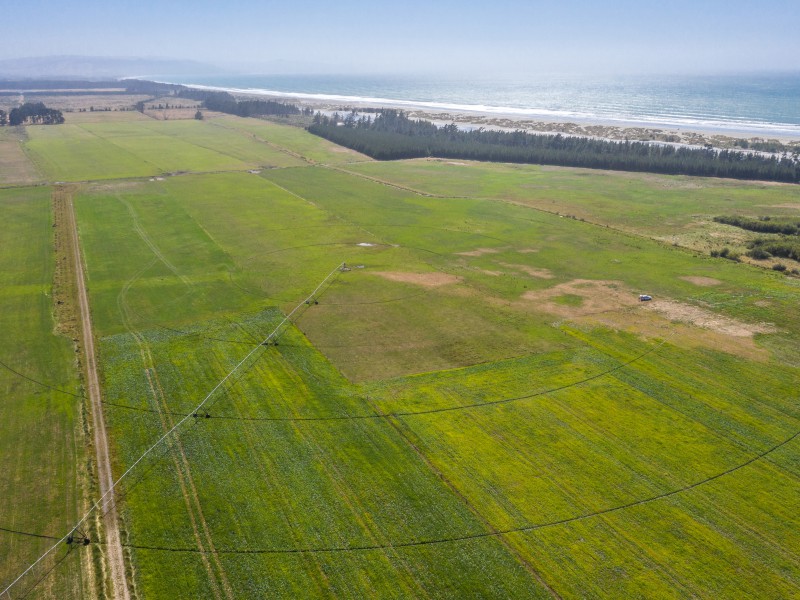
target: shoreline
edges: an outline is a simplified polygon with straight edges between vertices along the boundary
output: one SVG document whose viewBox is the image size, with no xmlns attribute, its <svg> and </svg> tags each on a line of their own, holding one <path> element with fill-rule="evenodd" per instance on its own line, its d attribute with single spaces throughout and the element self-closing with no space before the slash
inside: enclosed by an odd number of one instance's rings
<svg viewBox="0 0 800 600">
<path fill-rule="evenodd" d="M 767 136 L 731 129 L 709 129 L 658 126 L 650 126 L 631 121 L 612 124 L 607 122 L 595 121 L 580 122 L 553 120 L 521 120 L 481 115 L 438 113 L 427 113 L 423 111 L 409 111 L 410 116 L 431 121 L 440 124 L 453 122 L 457 125 L 471 127 L 483 127 L 487 129 L 512 130 L 520 129 L 533 134 L 559 134 L 615 141 L 631 141 L 648 142 L 696 147 L 712 146 L 716 148 L 771 154 L 782 154 L 782 151 L 774 152 L 751 149 L 742 146 L 740 142 L 757 143 L 769 143 L 774 142 L 790 148 L 790 152 L 795 149 L 800 150 L 800 136 L 776 135 Z"/>
<path fill-rule="evenodd" d="M 643 141 L 695 146 L 710 146 L 726 149 L 748 150 L 740 143 L 777 143 L 800 151 L 800 127 L 787 124 L 774 124 L 709 122 L 705 123 L 659 122 L 643 119 L 610 118 L 572 113 L 558 114 L 554 111 L 500 107 L 459 105 L 442 102 L 430 102 L 324 94 L 316 94 L 255 89 L 229 88 L 189 84 L 179 84 L 194 89 L 227 92 L 237 97 L 252 98 L 265 98 L 287 101 L 321 111 L 345 111 L 372 108 L 392 108 L 405 111 L 413 118 L 476 128 L 522 130 L 532 133 L 573 135 L 619 141 Z"/>
</svg>

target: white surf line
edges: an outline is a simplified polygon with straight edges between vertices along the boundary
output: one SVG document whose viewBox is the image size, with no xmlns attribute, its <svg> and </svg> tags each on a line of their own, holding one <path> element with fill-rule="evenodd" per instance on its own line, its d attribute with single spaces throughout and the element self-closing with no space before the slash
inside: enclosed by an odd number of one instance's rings
<svg viewBox="0 0 800 600">
<path fill-rule="evenodd" d="M 219 388 L 247 361 L 249 357 L 279 333 L 281 329 L 301 307 L 312 301 L 319 290 L 343 267 L 345 263 L 341 263 L 330 272 L 306 299 L 302 301 L 287 315 L 283 319 L 264 340 L 259 343 L 235 366 L 216 385 L 203 399 L 197 406 L 165 433 L 142 454 L 109 488 L 92 506 L 82 518 L 62 537 L 29 566 L 0 593 L 0 597 L 4 596 L 11 598 L 10 591 L 19 581 L 65 541 L 77 529 L 83 525 L 96 509 L 102 505 L 107 497 L 118 485 L 121 481 L 127 477 L 140 462 L 184 423 L 200 410 Z"/>
</svg>

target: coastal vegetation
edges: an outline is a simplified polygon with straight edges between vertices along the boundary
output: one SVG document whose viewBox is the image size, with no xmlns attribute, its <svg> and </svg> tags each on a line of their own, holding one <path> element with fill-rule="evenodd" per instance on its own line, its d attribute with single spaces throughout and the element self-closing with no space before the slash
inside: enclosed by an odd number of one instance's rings
<svg viewBox="0 0 800 600">
<path fill-rule="evenodd" d="M 800 240 L 778 239 L 767 239 L 759 238 L 748 243 L 749 250 L 747 254 L 751 257 L 757 259 L 766 259 L 772 257 L 780 257 L 789 258 L 794 260 L 800 262 Z"/>
<path fill-rule="evenodd" d="M 786 235 L 800 235 L 800 219 L 776 218 L 765 216 L 754 218 L 737 215 L 719 216 L 714 218 L 714 221 L 752 231 L 762 233 L 770 233 Z"/>
<path fill-rule="evenodd" d="M 770 237 L 758 237 L 748 241 L 746 256 L 756 260 L 765 260 L 773 258 L 786 258 L 800 262 L 800 220 L 788 217 L 781 217 L 763 216 L 755 218 L 739 215 L 716 216 L 713 221 L 732 226 L 748 231 L 764 234 L 771 234 Z M 718 256 L 738 259 L 739 255 L 724 248 L 725 254 L 718 252 Z M 789 268 L 783 263 L 773 263 L 771 268 L 781 271 L 785 271 Z M 789 270 L 791 274 L 798 274 L 798 268 L 793 268 Z"/>
<path fill-rule="evenodd" d="M 425 157 L 552 165 L 686 175 L 765 180 L 800 183 L 800 160 L 786 156 L 780 157 L 709 148 L 678 147 L 674 145 L 637 142 L 623 142 L 577 137 L 531 134 L 521 131 L 501 131 L 480 129 L 465 131 L 454 124 L 439 126 L 425 120 L 413 120 L 400 110 L 381 110 L 374 119 L 350 113 L 342 117 L 337 113 L 330 117 L 317 113 L 307 131 L 380 160 L 392 160 Z"/>
<path fill-rule="evenodd" d="M 743 231 L 714 221 L 713 215 L 774 210 L 772 221 L 796 219 L 800 187 L 669 175 L 427 158 L 378 162 L 294 126 L 209 111 L 196 121 L 193 108 L 183 120 L 157 121 L 137 112 L 70 113 L 62 127 L 29 126 L 18 144 L 43 185 L 18 185 L 0 168 L 0 203 L 12 220 L 0 234 L 4 336 L 0 380 L 8 391 L 2 404 L 0 465 L 21 476 L 7 479 L 0 509 L 0 538 L 15 545 L 0 561 L 3 585 L 39 556 L 50 538 L 67 533 L 80 511 L 77 465 L 88 465 L 80 421 L 84 401 L 71 341 L 59 328 L 52 204 L 70 180 L 86 273 L 116 477 L 135 466 L 116 491 L 128 577 L 136 598 L 350 597 L 601 598 L 638 597 L 794 597 L 800 590 L 798 441 L 800 417 L 796 385 L 800 363 L 799 289 L 793 278 L 693 251 L 700 232 Z M 13 597 L 91 597 L 89 559 L 106 550 L 93 541 L 84 548 L 61 548 L 24 578 Z M 143 453 L 186 416 L 187 421 L 146 457 Z M 289 313 L 275 345 L 261 345 Z M 196 414 L 198 403 L 242 362 Z"/>
<path fill-rule="evenodd" d="M 309 115 L 314 112 L 309 108 L 301 109 L 293 104 L 268 100 L 238 100 L 233 96 L 226 92 L 207 91 L 191 89 L 184 89 L 178 92 L 178 97 L 202 101 L 206 109 L 244 117 L 273 116 L 283 116 L 304 114 Z"/>
</svg>

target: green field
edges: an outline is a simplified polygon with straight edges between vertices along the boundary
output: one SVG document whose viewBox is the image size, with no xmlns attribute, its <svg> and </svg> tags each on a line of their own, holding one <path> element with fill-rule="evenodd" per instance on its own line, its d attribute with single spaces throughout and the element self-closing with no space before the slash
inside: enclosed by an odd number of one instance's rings
<svg viewBox="0 0 800 600">
<path fill-rule="evenodd" d="M 726 214 L 797 216 L 800 206 L 800 188 L 791 184 L 749 183 L 719 179 L 601 171 L 527 165 L 513 165 L 435 160 L 413 160 L 385 163 L 376 162 L 345 167 L 350 171 L 432 194 L 491 198 L 520 204 L 617 228 L 704 251 L 737 240 L 734 229 L 709 222 L 715 216 Z"/>
<path fill-rule="evenodd" d="M 137 178 L 183 172 L 234 171 L 292 166 L 302 164 L 303 160 L 256 138 L 247 131 L 219 125 L 212 121 L 117 121 L 68 124 L 58 128 L 38 126 L 28 128 L 30 139 L 25 145 L 36 166 L 52 180 L 65 181 L 81 181 L 105 179 Z M 307 144 L 325 146 L 328 142 L 316 144 L 316 138 L 307 134 L 310 140 Z M 281 130 L 281 126 L 274 125 L 274 129 Z"/>
<path fill-rule="evenodd" d="M 0 190 L 0 207 L 4 221 L 0 236 L 0 384 L 2 398 L 0 406 L 0 466 L 3 476 L 0 481 L 0 535 L 3 547 L 0 563 L 0 581 L 8 584 L 67 531 L 85 508 L 81 483 L 85 478 L 87 453 L 83 443 L 80 389 L 72 344 L 67 338 L 56 334 L 51 291 L 54 265 L 50 189 L 38 187 Z M 87 555 L 57 551 L 58 568 L 35 590 L 33 598 L 41 591 L 52 597 L 89 595 L 87 578 L 82 574 L 81 562 Z M 35 580 L 42 577 L 53 563 L 49 562 L 20 583 L 19 592 L 28 591 Z"/>
<path fill-rule="evenodd" d="M 136 598 L 365 597 L 396 598 L 787 598 L 800 596 L 800 407 L 797 386 L 800 364 L 800 279 L 695 252 L 698 231 L 717 213 L 797 215 L 799 188 L 685 178 L 433 161 L 372 162 L 289 126 L 226 116 L 205 121 L 118 121 L 33 129 L 27 150 L 52 179 L 84 181 L 75 200 L 103 380 L 105 407 L 119 475 L 196 406 L 232 368 L 256 349 L 201 409 L 134 469 L 121 487 L 122 526 L 132 592 Z M 49 190 L 8 190 L 8 206 L 38 214 L 40 237 L 2 256 L 12 265 L 23 251 L 47 261 Z M 36 356 L 65 358 L 63 371 L 35 371 L 53 363 L 33 363 L 29 371 L 77 390 L 66 341 L 59 354 L 49 345 Z M 258 346 L 297 305 L 299 309 L 274 346 Z M 49 278 L 47 269 L 37 280 L 15 282 L 31 294 Z M 63 151 L 82 139 L 92 160 Z M 332 271 L 334 275 L 309 304 L 302 302 Z M 2 566 L 5 579 L 25 561 Z M 639 293 L 653 294 L 653 303 L 638 302 Z M 8 310 L 34 310 L 29 300 Z M 35 509 L 15 508 L 33 521 Z"/>
</svg>

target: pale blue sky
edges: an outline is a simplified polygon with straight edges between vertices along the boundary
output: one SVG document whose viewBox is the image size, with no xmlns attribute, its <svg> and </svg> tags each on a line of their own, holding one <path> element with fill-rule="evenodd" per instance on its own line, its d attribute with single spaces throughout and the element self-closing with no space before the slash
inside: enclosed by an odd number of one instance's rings
<svg viewBox="0 0 800 600">
<path fill-rule="evenodd" d="M 361 72 L 443 72 L 505 74 L 517 72 L 721 72 L 763 70 L 800 70 L 800 0 L 624 0 L 496 1 L 414 0 L 393 3 L 344 0 L 338 2 L 251 0 L 69 0 L 30 0 L 5 6 L 3 34 L 0 38 L 0 59 L 60 54 L 186 58 L 258 71 L 273 61 L 289 61 L 306 71 Z"/>
</svg>

